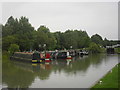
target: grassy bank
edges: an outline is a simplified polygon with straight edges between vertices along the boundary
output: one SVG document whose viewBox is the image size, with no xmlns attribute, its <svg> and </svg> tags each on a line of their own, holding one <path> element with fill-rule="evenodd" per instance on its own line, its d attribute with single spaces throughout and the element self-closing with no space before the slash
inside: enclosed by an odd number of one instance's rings
<svg viewBox="0 0 120 90">
<path fill-rule="evenodd" d="M 117 65 L 109 72 L 101 79 L 100 78 L 99 82 L 94 85 L 91 89 L 102 88 L 117 88 L 115 89 L 119 88 L 120 84 L 120 80 L 118 78 L 118 71 L 119 69 L 117 68 L 120 68 L 120 64 Z M 119 83 L 118 84 L 118 82 L 119 82 Z"/>
</svg>

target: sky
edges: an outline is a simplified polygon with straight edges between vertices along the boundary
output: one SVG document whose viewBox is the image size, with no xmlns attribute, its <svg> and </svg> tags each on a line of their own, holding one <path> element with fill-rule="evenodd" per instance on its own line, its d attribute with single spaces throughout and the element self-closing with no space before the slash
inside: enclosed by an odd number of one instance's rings
<svg viewBox="0 0 120 90">
<path fill-rule="evenodd" d="M 29 20 L 29 21 L 32 25 L 36 29 L 40 27 L 40 25 L 44 25 L 49 28 L 51 32 L 54 32 L 59 31 L 63 32 L 69 29 L 72 30 L 78 29 L 79 30 L 84 30 L 89 34 L 87 35 L 91 36 L 97 33 L 97 34 L 101 35 L 104 40 L 105 36 L 107 39 L 112 40 L 117 40 L 118 38 L 118 3 L 116 2 L 6 2 L 2 3 L 2 24 L 5 24 L 7 20 L 10 16 L 12 16 L 19 19 L 21 16 L 25 16 L 30 19 Z"/>
</svg>

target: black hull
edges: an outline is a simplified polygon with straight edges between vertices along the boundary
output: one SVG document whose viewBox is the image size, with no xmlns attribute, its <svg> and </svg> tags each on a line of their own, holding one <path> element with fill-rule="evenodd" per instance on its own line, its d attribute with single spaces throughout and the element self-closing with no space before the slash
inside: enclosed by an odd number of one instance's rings
<svg viewBox="0 0 120 90">
<path fill-rule="evenodd" d="M 20 57 L 13 57 L 14 56 L 10 57 L 10 60 L 20 61 L 19 62 L 27 62 L 27 63 L 40 63 L 45 61 L 45 59 L 40 59 L 40 60 L 37 60 L 37 61 L 33 59 L 21 58 Z M 42 61 L 39 61 L 42 60 Z M 35 61 L 36 61 L 36 62 Z"/>
</svg>

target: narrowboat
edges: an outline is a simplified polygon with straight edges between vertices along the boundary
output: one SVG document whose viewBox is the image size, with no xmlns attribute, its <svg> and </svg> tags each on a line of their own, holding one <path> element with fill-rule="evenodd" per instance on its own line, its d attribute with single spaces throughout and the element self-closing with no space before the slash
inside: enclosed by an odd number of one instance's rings
<svg viewBox="0 0 120 90">
<path fill-rule="evenodd" d="M 88 55 L 90 53 L 86 50 L 80 50 L 79 55 Z"/>
<path fill-rule="evenodd" d="M 27 62 L 37 63 L 46 62 L 50 62 L 50 54 L 48 53 L 44 54 L 46 53 L 41 53 L 37 51 L 29 53 L 27 52 L 16 52 L 9 58 L 12 60 L 22 61 Z"/>
<path fill-rule="evenodd" d="M 67 51 L 59 51 L 57 52 L 53 52 L 51 55 L 53 59 L 71 59 L 73 57 L 71 57 L 69 52 Z"/>
</svg>

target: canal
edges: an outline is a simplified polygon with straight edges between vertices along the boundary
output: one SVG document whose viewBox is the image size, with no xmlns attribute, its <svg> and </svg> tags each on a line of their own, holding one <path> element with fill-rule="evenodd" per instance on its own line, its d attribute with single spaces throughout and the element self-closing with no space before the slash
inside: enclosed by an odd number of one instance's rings
<svg viewBox="0 0 120 90">
<path fill-rule="evenodd" d="M 35 64 L 29 63 L 25 63 L 16 61 L 12 61 L 5 55 L 3 55 L 2 66 L 2 87 L 7 88 L 88 88 L 90 87 L 103 76 L 118 63 L 118 55 L 116 54 L 112 55 L 100 54 L 93 54 L 95 55 L 91 55 L 80 57 L 75 57 L 71 60 L 54 60 L 50 63 Z"/>
</svg>

